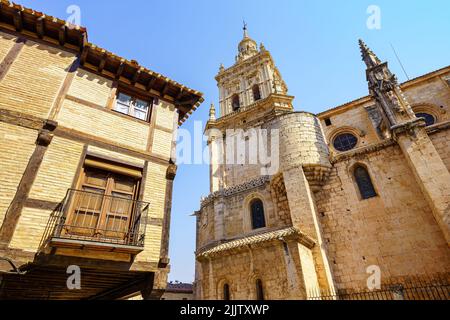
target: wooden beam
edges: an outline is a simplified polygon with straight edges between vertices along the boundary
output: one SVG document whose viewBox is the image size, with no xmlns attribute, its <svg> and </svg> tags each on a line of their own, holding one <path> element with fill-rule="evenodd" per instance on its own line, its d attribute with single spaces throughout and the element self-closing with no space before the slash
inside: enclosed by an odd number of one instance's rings
<svg viewBox="0 0 450 320">
<path fill-rule="evenodd" d="M 39 17 L 38 19 L 37 17 L 36 24 L 37 34 L 40 40 L 44 38 L 45 30 L 45 21 L 44 17 Z"/>
<path fill-rule="evenodd" d="M 83 49 L 80 59 L 80 64 L 83 65 L 85 64 L 88 54 L 89 50 L 89 47 L 85 46 Z"/>
<path fill-rule="evenodd" d="M 119 66 L 116 73 L 116 79 L 119 79 L 123 72 L 125 67 L 125 63 L 122 61 Z"/>
<path fill-rule="evenodd" d="M 156 77 L 152 77 L 148 83 L 146 87 L 146 90 L 149 91 L 151 90 L 157 79 Z"/>
<path fill-rule="evenodd" d="M 14 24 L 16 31 L 21 32 L 23 28 L 23 20 L 22 13 L 20 10 L 16 9 L 14 12 L 13 16 Z"/>
<path fill-rule="evenodd" d="M 102 57 L 100 63 L 98 67 L 98 72 L 101 73 L 102 73 L 103 70 L 106 64 L 107 59 L 107 55 L 108 56 L 106 52 L 102 55 Z"/>
<path fill-rule="evenodd" d="M 195 105 L 193 104 L 197 103 L 198 99 L 196 98 L 191 98 L 193 99 L 182 101 L 176 101 L 176 104 L 183 105 Z"/>
<path fill-rule="evenodd" d="M 177 96 L 176 97 L 177 102 L 179 100 L 180 100 L 184 92 L 184 88 L 180 88 L 180 90 Z"/>
<path fill-rule="evenodd" d="M 161 97 L 165 97 L 164 96 L 168 91 L 169 87 L 169 83 L 167 81 L 164 86 L 162 91 L 161 92 Z"/>
<path fill-rule="evenodd" d="M 64 46 L 66 42 L 66 30 L 67 32 L 66 28 L 68 28 L 64 25 L 65 26 L 61 26 L 59 30 L 59 44 L 62 46 Z"/>
<path fill-rule="evenodd" d="M 132 81 L 131 79 L 131 84 L 134 86 L 137 82 L 138 81 L 140 76 L 142 72 L 142 70 L 140 69 L 138 69 L 133 76 Z"/>
<path fill-rule="evenodd" d="M 178 109 L 183 113 L 185 114 L 189 112 L 190 110 L 190 108 L 182 105 L 181 104 L 177 104 L 175 105 L 177 109 Z"/>
<path fill-rule="evenodd" d="M 111 289 L 105 291 L 96 295 L 89 297 L 88 300 L 116 300 L 144 290 L 149 290 L 153 287 L 154 273 L 148 273 L 143 276 L 136 277 L 136 280 L 128 281 L 124 282 L 123 284 Z"/>
</svg>

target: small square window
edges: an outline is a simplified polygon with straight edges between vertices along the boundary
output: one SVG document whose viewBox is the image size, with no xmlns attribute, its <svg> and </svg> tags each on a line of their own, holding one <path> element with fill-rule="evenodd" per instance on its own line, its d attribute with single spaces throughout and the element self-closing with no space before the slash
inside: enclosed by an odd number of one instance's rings
<svg viewBox="0 0 450 320">
<path fill-rule="evenodd" d="M 123 93 L 119 93 L 117 97 L 116 104 L 114 108 L 115 111 L 132 116 L 141 120 L 147 121 L 149 113 L 150 105 L 148 102 L 131 96 Z"/>
<path fill-rule="evenodd" d="M 332 124 L 331 119 L 330 118 L 326 118 L 325 121 L 326 126 L 331 126 Z"/>
</svg>

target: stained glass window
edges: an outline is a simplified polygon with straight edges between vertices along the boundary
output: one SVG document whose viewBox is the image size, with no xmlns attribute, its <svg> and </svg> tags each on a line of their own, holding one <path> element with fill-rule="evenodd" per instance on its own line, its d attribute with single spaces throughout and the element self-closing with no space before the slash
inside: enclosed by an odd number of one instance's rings
<svg viewBox="0 0 450 320">
<path fill-rule="evenodd" d="M 252 228 L 254 229 L 258 229 L 263 228 L 266 226 L 263 203 L 261 200 L 257 199 L 251 202 L 251 208 Z"/>
<path fill-rule="evenodd" d="M 354 171 L 354 173 L 355 179 L 359 189 L 362 199 L 368 199 L 377 196 L 376 192 L 368 172 L 365 168 L 361 166 L 357 166 Z"/>
<path fill-rule="evenodd" d="M 345 133 L 338 135 L 334 140 L 333 144 L 335 149 L 339 151 L 347 151 L 353 149 L 357 144 L 357 138 L 353 135 L 349 133 Z"/>
</svg>

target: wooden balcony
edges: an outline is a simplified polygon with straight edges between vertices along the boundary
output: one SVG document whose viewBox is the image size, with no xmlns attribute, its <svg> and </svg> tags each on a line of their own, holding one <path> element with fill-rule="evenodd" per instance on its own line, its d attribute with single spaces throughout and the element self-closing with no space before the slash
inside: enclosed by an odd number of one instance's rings
<svg viewBox="0 0 450 320">
<path fill-rule="evenodd" d="M 143 251 L 149 206 L 149 203 L 138 201 L 122 196 L 107 196 L 101 193 L 88 191 L 69 189 L 62 206 L 51 216 L 47 230 L 50 230 L 49 245 L 53 247 L 62 248 L 80 249 L 135 254 Z"/>
</svg>

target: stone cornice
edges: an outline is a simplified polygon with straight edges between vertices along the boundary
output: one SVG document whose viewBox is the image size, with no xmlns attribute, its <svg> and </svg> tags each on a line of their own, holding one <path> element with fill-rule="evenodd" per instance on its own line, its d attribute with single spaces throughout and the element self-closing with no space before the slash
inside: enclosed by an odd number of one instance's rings
<svg viewBox="0 0 450 320">
<path fill-rule="evenodd" d="M 367 146 L 358 148 L 353 150 L 342 153 L 337 154 L 332 156 L 330 160 L 331 164 L 333 165 L 336 163 L 350 159 L 355 157 L 359 155 L 369 154 L 370 153 L 375 152 L 388 147 L 392 146 L 396 144 L 394 140 L 390 139 L 381 142 L 372 144 Z"/>
<path fill-rule="evenodd" d="M 263 108 L 268 106 L 273 109 L 266 108 L 269 110 L 280 111 L 293 111 L 292 102 L 295 97 L 293 96 L 281 94 L 276 94 L 272 93 L 267 97 L 254 103 L 247 106 L 243 107 L 236 111 L 223 116 L 217 119 L 212 121 L 208 121 L 206 125 L 205 130 L 212 128 L 220 127 L 222 125 L 226 124 L 227 121 L 231 119 L 235 120 L 241 117 L 244 117 L 253 112 L 258 108 Z M 291 107 L 276 106 L 275 103 L 288 103 Z"/>
<path fill-rule="evenodd" d="M 261 177 L 248 181 L 242 184 L 237 185 L 217 191 L 212 193 L 201 201 L 201 206 L 202 208 L 211 203 L 214 199 L 222 197 L 227 197 L 243 192 L 263 186 L 271 181 L 271 176 L 261 176 Z"/>
</svg>

